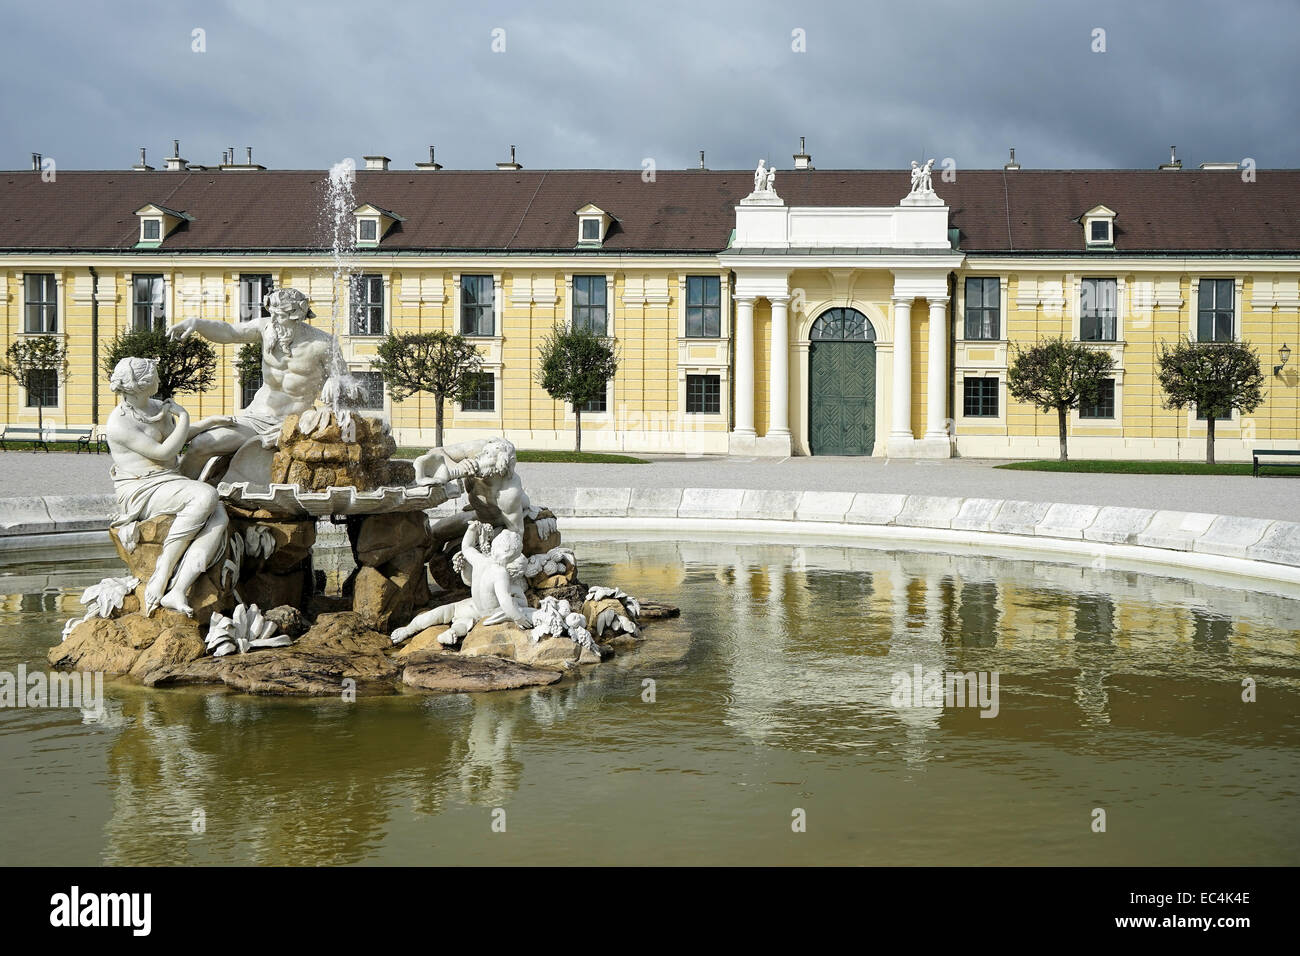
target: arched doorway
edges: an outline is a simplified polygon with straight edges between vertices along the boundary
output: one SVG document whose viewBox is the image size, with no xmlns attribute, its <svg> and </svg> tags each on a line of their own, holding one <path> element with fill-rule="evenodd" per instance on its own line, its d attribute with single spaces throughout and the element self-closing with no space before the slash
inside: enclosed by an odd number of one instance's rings
<svg viewBox="0 0 1300 956">
<path fill-rule="evenodd" d="M 832 308 L 822 313 L 813 323 L 810 334 L 809 361 L 809 446 L 813 455 L 871 455 L 875 443 L 876 335 L 874 327 L 864 314 L 852 308 Z"/>
</svg>

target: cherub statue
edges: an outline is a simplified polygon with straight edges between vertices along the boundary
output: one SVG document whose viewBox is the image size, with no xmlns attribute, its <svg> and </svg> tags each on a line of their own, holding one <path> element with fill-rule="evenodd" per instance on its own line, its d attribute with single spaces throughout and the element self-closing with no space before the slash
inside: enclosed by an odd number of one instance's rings
<svg viewBox="0 0 1300 956">
<path fill-rule="evenodd" d="M 285 288 L 266 294 L 262 302 L 271 314 L 234 325 L 222 321 L 191 318 L 177 323 L 169 332 L 172 338 L 184 339 L 195 333 L 215 343 L 255 342 L 261 344 L 263 382 L 249 406 L 239 415 L 213 418 L 206 429 L 195 436 L 180 465 L 186 477 L 199 478 L 210 461 L 235 453 L 255 441 L 267 454 L 250 457 L 264 458 L 269 476 L 270 456 L 276 445 L 285 417 L 310 410 L 317 399 L 336 406 L 341 398 L 359 392 L 359 384 L 342 369 L 337 341 L 331 333 L 312 327 L 306 320 L 313 317 L 307 296 L 295 289 Z M 238 478 L 266 478 L 243 474 Z"/>
<path fill-rule="evenodd" d="M 502 437 L 487 438 L 432 449 L 415 461 L 415 482 L 420 485 L 443 484 L 460 479 L 469 501 L 464 510 L 473 512 L 479 520 L 494 527 L 509 529 L 522 539 L 524 532 L 524 520 L 531 507 L 531 503 L 516 472 L 516 451 L 514 445 Z"/>
<path fill-rule="evenodd" d="M 175 515 L 152 574 L 146 585 L 143 610 L 147 617 L 160 606 L 193 616 L 186 594 L 197 578 L 224 555 L 228 517 L 214 487 L 186 477 L 179 471 L 177 457 L 184 444 L 212 423 L 210 418 L 192 424 L 186 410 L 170 400 L 154 400 L 159 384 L 155 359 L 127 357 L 116 364 L 109 386 L 121 399 L 109 418 L 105 434 L 114 463 L 112 470 L 118 513 L 112 523 L 124 548 L 132 552 L 138 542 L 136 528 L 138 522 L 160 515 Z"/>
<path fill-rule="evenodd" d="M 502 530 L 491 538 L 492 528 L 483 522 L 471 521 L 462 539 L 460 552 L 453 558 L 453 567 L 460 572 L 470 587 L 470 597 L 425 611 L 414 617 L 409 624 L 394 631 L 391 636 L 393 643 L 398 644 L 425 629 L 438 624 L 449 624 L 448 629 L 438 635 L 439 643 L 449 646 L 458 643 L 476 623 L 495 624 L 511 620 L 522 630 L 532 629 L 534 610 L 528 606 L 524 592 L 523 576 L 527 562 L 522 553 L 522 538 L 512 530 Z"/>
</svg>

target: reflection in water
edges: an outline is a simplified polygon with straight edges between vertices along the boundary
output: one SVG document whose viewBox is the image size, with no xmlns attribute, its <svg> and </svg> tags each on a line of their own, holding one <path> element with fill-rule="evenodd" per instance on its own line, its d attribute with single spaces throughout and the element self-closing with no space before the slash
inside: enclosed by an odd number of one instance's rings
<svg viewBox="0 0 1300 956">
<path fill-rule="evenodd" d="M 683 618 L 653 623 L 642 648 L 548 688 L 483 695 L 404 695 L 346 703 L 255 698 L 207 688 L 152 692 L 125 682 L 109 683 L 106 719 L 90 728 L 65 711 L 0 711 L 1 797 L 10 825 L 0 837 L 2 862 L 341 864 L 363 862 L 589 862 L 1294 862 L 1300 839 L 1290 805 L 1298 788 L 1300 600 L 1144 575 L 1041 562 L 866 549 L 597 540 L 582 544 L 586 573 L 637 594 L 681 604 Z M 0 580 L 0 669 L 39 665 L 81 592 L 114 566 L 91 561 L 76 567 L 28 566 Z M 1000 674 L 997 718 L 984 720 L 974 707 L 895 706 L 892 678 L 920 667 L 925 672 Z M 1098 842 L 1078 820 L 1102 804 L 1126 822 L 1126 840 Z M 793 847 L 785 836 L 790 806 L 807 806 L 815 825 Z M 491 835 L 487 817 L 496 807 L 509 810 L 509 838 Z M 1257 704 L 1242 704 L 1239 686 L 1247 676 L 1267 685 Z M 657 686 L 653 704 L 642 696 L 648 679 Z"/>
</svg>

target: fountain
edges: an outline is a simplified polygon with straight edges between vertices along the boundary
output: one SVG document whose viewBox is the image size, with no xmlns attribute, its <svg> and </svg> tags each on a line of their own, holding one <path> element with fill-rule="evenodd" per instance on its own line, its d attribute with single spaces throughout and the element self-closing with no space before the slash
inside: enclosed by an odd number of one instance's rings
<svg viewBox="0 0 1300 956">
<path fill-rule="evenodd" d="M 600 662 L 642 640 L 644 621 L 676 614 L 678 609 L 579 581 L 577 557 L 563 545 L 554 513 L 529 501 L 517 474 L 515 448 L 502 437 L 433 449 L 414 463 L 391 459 L 397 448 L 386 422 L 351 413 L 345 406 L 352 387 L 335 335 L 309 326 L 309 299 L 296 289 L 280 289 L 266 297 L 270 316 L 235 325 L 189 318 L 172 329 L 178 337 L 197 333 L 218 342 L 261 340 L 264 384 L 243 414 L 191 421 L 183 407 L 153 398 L 159 381 L 152 359 L 123 359 L 110 383 L 121 399 L 107 426 L 119 512 L 108 533 L 129 573 L 105 579 L 84 593 L 85 616 L 67 622 L 62 641 L 47 654 L 54 666 L 132 676 L 148 686 L 217 683 L 254 693 L 325 695 L 394 692 L 400 687 L 447 691 L 509 688 L 552 684 L 571 668 Z M 345 525 L 355 568 L 332 594 L 313 558 L 320 520 Z"/>
</svg>

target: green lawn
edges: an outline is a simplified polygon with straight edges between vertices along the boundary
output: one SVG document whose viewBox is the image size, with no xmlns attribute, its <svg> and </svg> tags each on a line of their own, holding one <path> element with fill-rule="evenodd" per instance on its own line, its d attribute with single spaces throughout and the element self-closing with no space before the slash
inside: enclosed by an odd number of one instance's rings
<svg viewBox="0 0 1300 956">
<path fill-rule="evenodd" d="M 1209 464 L 1202 462 L 1176 461 L 1074 460 L 1063 462 L 1057 460 L 1015 461 L 995 466 L 1000 469 L 1030 471 L 1088 473 L 1145 474 L 1172 475 L 1210 475 L 1251 476 L 1253 464 L 1236 462 Z M 1266 470 L 1262 473 L 1273 476 L 1284 472 Z"/>
<path fill-rule="evenodd" d="M 522 463 L 536 462 L 557 463 L 578 463 L 631 464 L 648 464 L 648 460 L 624 455 L 586 452 L 529 450 L 521 449 L 517 451 L 517 460 Z M 406 459 L 413 459 L 425 453 L 429 449 L 409 447 L 398 447 L 396 457 Z"/>
</svg>

